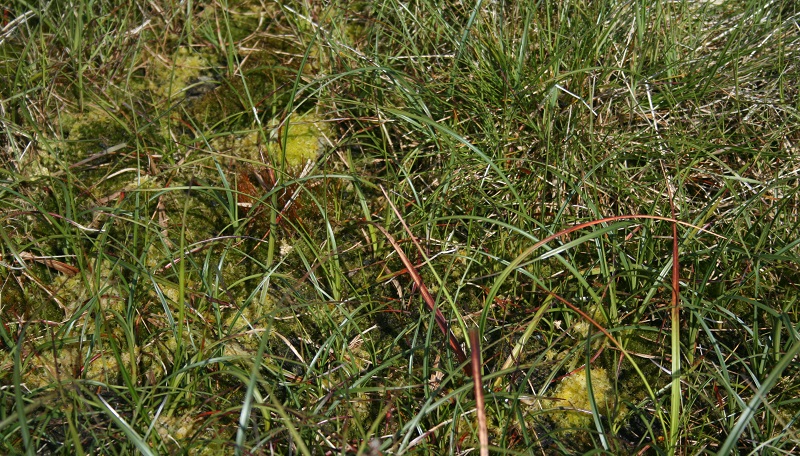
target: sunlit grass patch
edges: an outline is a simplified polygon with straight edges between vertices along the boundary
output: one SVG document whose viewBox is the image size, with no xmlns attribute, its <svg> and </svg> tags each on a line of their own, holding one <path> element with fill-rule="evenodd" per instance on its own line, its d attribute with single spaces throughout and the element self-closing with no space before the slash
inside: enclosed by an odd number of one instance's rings
<svg viewBox="0 0 800 456">
<path fill-rule="evenodd" d="M 491 451 L 579 454 L 595 449 L 613 454 L 791 453 L 798 444 L 798 221 L 800 13 L 792 2 L 605 2 L 296 2 L 201 4 L 155 1 L 144 5 L 15 3 L 0 9 L 0 250 L 0 445 L 5 453 L 353 454 L 456 453 L 479 451 L 478 429 L 486 425 Z M 486 422 L 478 422 L 466 335 L 475 327 L 480 331 Z"/>
</svg>

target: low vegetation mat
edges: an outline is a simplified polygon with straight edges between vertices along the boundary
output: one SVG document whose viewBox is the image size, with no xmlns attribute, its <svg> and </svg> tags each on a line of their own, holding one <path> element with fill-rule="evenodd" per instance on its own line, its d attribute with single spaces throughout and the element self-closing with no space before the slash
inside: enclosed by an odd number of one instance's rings
<svg viewBox="0 0 800 456">
<path fill-rule="evenodd" d="M 800 7 L 793 0 L 598 1 L 332 1 L 148 2 L 10 0 L 0 10 L 0 454 L 584 454 L 791 454 L 800 451 L 800 183 Z"/>
</svg>

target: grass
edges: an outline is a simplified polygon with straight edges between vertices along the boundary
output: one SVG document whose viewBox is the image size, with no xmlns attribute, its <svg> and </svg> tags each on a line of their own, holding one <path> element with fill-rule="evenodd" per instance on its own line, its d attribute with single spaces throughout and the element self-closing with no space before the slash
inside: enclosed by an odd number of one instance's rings
<svg viewBox="0 0 800 456">
<path fill-rule="evenodd" d="M 791 1 L 399 2 L 176 2 L 162 0 L 130 5 L 102 2 L 11 3 L 0 8 L 0 250 L 0 452 L 11 454 L 376 454 L 488 452 L 511 454 L 792 454 L 799 445 L 800 268 L 800 154 L 800 9 Z M 467 334 L 480 342 L 471 353 Z"/>
</svg>

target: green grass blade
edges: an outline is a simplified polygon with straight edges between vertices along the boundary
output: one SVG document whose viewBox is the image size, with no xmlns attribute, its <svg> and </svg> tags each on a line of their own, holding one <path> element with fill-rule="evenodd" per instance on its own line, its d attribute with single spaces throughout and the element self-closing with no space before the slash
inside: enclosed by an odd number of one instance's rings
<svg viewBox="0 0 800 456">
<path fill-rule="evenodd" d="M 720 456 L 725 456 L 733 452 L 739 438 L 745 431 L 747 427 L 752 425 L 751 420 L 759 409 L 762 402 L 766 399 L 769 392 L 781 377 L 784 370 L 793 363 L 796 362 L 795 358 L 800 352 L 800 340 L 797 340 L 789 350 L 782 356 L 780 360 L 773 368 L 768 376 L 754 393 L 753 397 L 742 412 L 734 427 L 730 431 L 727 437 L 716 454 Z"/>
</svg>

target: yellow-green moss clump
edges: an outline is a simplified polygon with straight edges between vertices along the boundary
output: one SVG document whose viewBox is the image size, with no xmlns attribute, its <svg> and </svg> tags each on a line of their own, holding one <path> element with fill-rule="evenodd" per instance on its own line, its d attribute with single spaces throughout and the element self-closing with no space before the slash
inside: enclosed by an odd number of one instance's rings
<svg viewBox="0 0 800 456">
<path fill-rule="evenodd" d="M 276 147 L 274 154 L 279 160 L 283 159 L 287 169 L 296 171 L 302 169 L 307 163 L 316 161 L 331 133 L 331 128 L 329 124 L 324 122 L 314 114 L 307 114 L 298 116 L 293 116 L 287 121 L 288 131 L 280 131 L 279 145 L 285 140 L 285 147 Z"/>
<path fill-rule="evenodd" d="M 50 387 L 58 382 L 74 376 L 88 380 L 109 384 L 117 383 L 121 373 L 120 365 L 112 350 L 91 350 L 86 347 L 81 347 L 77 344 L 58 348 L 57 357 L 50 353 L 46 356 L 42 356 L 33 351 L 23 360 L 23 369 L 22 382 L 31 390 Z M 124 352 L 119 355 L 124 367 L 129 374 L 135 373 L 135 367 L 129 352 Z M 133 356 L 138 356 L 140 352 L 137 347 Z"/>
<path fill-rule="evenodd" d="M 161 437 L 166 442 L 179 444 L 192 436 L 197 426 L 197 423 L 194 417 L 198 415 L 199 411 L 192 413 L 182 413 L 177 417 L 166 415 L 160 415 L 157 420 L 155 428 Z"/>
<path fill-rule="evenodd" d="M 204 55 L 198 54 L 183 46 L 172 57 L 172 62 L 167 62 L 157 59 L 153 59 L 149 76 L 146 83 L 149 91 L 161 98 L 171 99 L 192 88 L 197 88 L 209 82 L 210 78 L 205 74 L 212 66 Z"/>
<path fill-rule="evenodd" d="M 567 430 L 591 427 L 592 421 L 591 405 L 585 371 L 570 376 L 561 381 L 554 393 L 555 397 L 561 399 L 560 403 L 564 408 L 555 412 L 552 418 L 558 428 Z M 606 414 L 613 401 L 613 388 L 605 369 L 601 367 L 595 367 L 590 370 L 592 391 L 599 413 Z"/>
<path fill-rule="evenodd" d="M 230 435 L 221 434 L 220 430 L 205 422 L 200 417 L 205 410 L 198 408 L 192 408 L 161 414 L 155 417 L 151 413 L 151 417 L 154 421 L 154 428 L 169 451 L 181 451 L 181 454 L 209 455 L 226 454 L 224 444 L 230 440 Z"/>
<path fill-rule="evenodd" d="M 119 145 L 126 142 L 130 136 L 130 132 L 114 117 L 113 113 L 92 105 L 87 105 L 83 113 L 62 112 L 59 117 L 59 126 L 63 135 L 63 139 L 67 140 L 63 147 L 59 147 L 58 155 L 58 161 L 70 165 L 74 164 L 91 154 L 99 152 L 103 149 Z M 51 156 L 47 154 L 40 154 L 41 165 L 45 167 L 53 167 L 58 170 L 63 168 L 63 164 L 57 164 L 56 156 Z M 98 165 L 95 161 L 89 165 Z"/>
<path fill-rule="evenodd" d="M 110 136 L 123 137 L 126 133 L 123 128 L 108 112 L 97 108 L 89 108 L 84 114 L 65 114 L 61 120 L 61 125 L 68 135 L 69 141 L 87 141 L 108 140 Z"/>
<path fill-rule="evenodd" d="M 271 165 L 278 169 L 284 168 L 289 175 L 298 175 L 308 163 L 314 164 L 330 139 L 333 129 L 329 124 L 314 114 L 309 113 L 301 115 L 293 116 L 283 124 L 283 128 L 275 128 L 269 143 L 265 148 L 260 131 L 253 131 L 243 136 L 237 137 L 229 136 L 217 138 L 211 142 L 213 148 L 226 155 L 234 155 L 239 158 L 252 163 L 264 163 L 264 152 L 267 151 L 272 161 Z M 279 120 L 274 120 L 273 127 L 277 126 Z M 285 142 L 285 147 L 280 146 Z"/>
<path fill-rule="evenodd" d="M 123 329 L 112 320 L 125 312 L 125 301 L 117 290 L 108 284 L 115 282 L 115 273 L 105 263 L 96 264 L 98 283 L 88 282 L 80 275 L 67 276 L 62 274 L 54 276 L 51 285 L 62 305 L 58 312 L 62 314 L 51 319 L 57 321 L 63 319 L 72 330 L 66 333 L 67 337 L 84 337 L 87 341 L 93 337 L 96 328 L 104 326 L 109 329 L 100 334 L 96 343 L 73 344 L 58 346 L 56 356 L 51 351 L 45 356 L 40 355 L 36 349 L 25 356 L 23 375 L 23 380 L 31 389 L 44 388 L 57 382 L 60 375 L 62 378 L 76 375 L 85 379 L 108 383 L 115 383 L 120 374 L 119 362 L 109 344 L 116 343 L 121 352 L 120 357 L 126 372 L 136 373 L 135 360 L 131 360 L 131 351 L 124 345 L 127 338 Z M 133 352 L 134 357 L 138 356 L 139 350 L 134 347 Z M 92 307 L 86 310 L 85 303 L 92 303 Z"/>
</svg>

